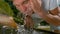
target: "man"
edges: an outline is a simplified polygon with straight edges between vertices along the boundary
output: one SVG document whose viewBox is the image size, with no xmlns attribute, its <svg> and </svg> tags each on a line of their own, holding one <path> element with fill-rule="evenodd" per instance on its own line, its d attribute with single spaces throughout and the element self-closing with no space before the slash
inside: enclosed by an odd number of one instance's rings
<svg viewBox="0 0 60 34">
<path fill-rule="evenodd" d="M 22 12 L 25 17 L 24 18 L 24 24 L 26 32 L 29 34 L 31 34 L 32 31 L 29 29 L 32 29 L 34 25 L 31 15 L 33 12 L 30 5 L 30 0 L 20 0 L 16 1 L 18 0 L 13 0 L 13 3 L 20 12 L 21 10 L 21 14 Z M 31 25 L 31 23 L 32 23 L 32 24 Z M 28 32 L 29 32 L 30 33 L 28 33 Z"/>
<path fill-rule="evenodd" d="M 13 3 L 16 6 L 17 9 L 22 12 L 23 14 L 25 14 L 26 17 L 27 17 L 27 18 L 25 18 L 26 19 L 28 18 L 28 23 L 27 20 L 25 20 L 26 25 L 29 28 L 29 27 L 32 27 L 33 28 L 31 25 L 34 25 L 34 24 L 32 24 L 33 22 L 31 20 L 32 20 L 31 15 L 33 14 L 33 12 L 37 14 L 50 24 L 56 25 L 55 26 L 59 26 L 60 25 L 59 21 L 60 22 L 60 19 L 58 19 L 59 17 L 57 14 L 58 14 L 59 12 L 58 12 L 58 8 L 57 7 L 52 8 L 52 10 L 49 10 L 50 12 L 48 13 L 44 8 L 42 8 L 42 4 L 44 3 L 41 0 L 14 0 Z M 28 15 L 31 19 L 29 20 Z M 55 17 L 57 15 L 58 17 Z M 49 13 L 51 13 L 50 15 Z M 44 0 L 43 1 L 44 1 Z M 48 1 L 47 1 L 48 2 Z M 45 6 L 45 5 L 44 5 Z M 56 10 L 57 10 L 57 11 Z M 46 11 L 46 12 L 45 12 Z M 56 12 L 57 12 L 57 13 Z M 57 20 L 57 21 L 56 21 Z M 31 22 L 30 21 L 31 21 Z M 29 25 L 28 25 L 29 24 Z"/>
</svg>

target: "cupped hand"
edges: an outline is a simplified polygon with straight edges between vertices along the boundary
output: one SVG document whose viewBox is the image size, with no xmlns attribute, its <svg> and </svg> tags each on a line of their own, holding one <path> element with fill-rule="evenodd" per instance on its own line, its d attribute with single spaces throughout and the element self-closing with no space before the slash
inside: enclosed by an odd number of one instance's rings
<svg viewBox="0 0 60 34">
<path fill-rule="evenodd" d="M 42 1 L 40 0 L 30 0 L 31 4 L 31 8 L 32 8 L 34 12 L 38 13 L 40 10 L 42 6 Z"/>
</svg>

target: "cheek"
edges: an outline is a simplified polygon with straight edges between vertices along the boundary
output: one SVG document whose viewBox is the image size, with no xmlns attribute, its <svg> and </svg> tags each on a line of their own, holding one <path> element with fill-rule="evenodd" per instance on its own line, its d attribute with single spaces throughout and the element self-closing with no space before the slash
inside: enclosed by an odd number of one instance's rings
<svg viewBox="0 0 60 34">
<path fill-rule="evenodd" d="M 15 7 L 20 11 L 24 12 L 28 9 L 27 8 L 26 6 L 18 5 Z"/>
</svg>

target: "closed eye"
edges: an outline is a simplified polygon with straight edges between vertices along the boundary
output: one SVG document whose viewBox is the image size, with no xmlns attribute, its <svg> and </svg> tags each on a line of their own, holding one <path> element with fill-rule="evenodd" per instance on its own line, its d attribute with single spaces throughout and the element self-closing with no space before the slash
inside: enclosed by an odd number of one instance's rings
<svg viewBox="0 0 60 34">
<path fill-rule="evenodd" d="M 27 4 L 29 0 L 26 0 L 22 2 L 22 6 L 24 4 Z"/>
</svg>

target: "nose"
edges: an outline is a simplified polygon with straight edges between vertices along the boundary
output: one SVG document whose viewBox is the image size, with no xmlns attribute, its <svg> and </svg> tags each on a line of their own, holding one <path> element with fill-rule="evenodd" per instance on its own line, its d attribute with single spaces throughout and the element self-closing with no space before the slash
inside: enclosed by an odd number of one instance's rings
<svg viewBox="0 0 60 34">
<path fill-rule="evenodd" d="M 23 10 L 26 11 L 27 10 L 27 6 L 23 6 Z"/>
<path fill-rule="evenodd" d="M 30 4 L 28 3 L 26 4 L 24 4 L 23 7 L 26 11 L 30 6 Z"/>
</svg>

